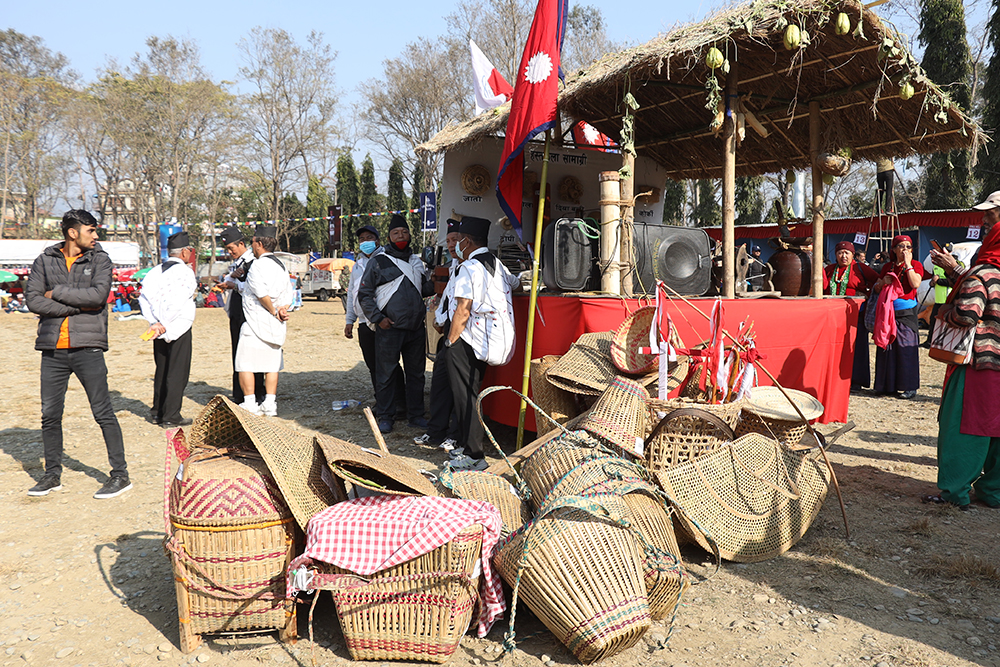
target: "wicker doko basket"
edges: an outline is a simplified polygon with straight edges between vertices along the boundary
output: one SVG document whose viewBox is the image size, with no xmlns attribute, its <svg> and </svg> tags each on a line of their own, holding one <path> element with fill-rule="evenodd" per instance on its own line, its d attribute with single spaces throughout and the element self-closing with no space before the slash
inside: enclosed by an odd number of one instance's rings
<svg viewBox="0 0 1000 667">
<path fill-rule="evenodd" d="M 283 639 L 295 638 L 294 600 L 286 597 L 285 579 L 287 566 L 295 554 L 296 522 L 262 459 L 255 452 L 245 451 L 230 454 L 226 449 L 197 452 L 185 462 L 180 479 L 174 476 L 171 484 L 168 509 L 170 525 L 166 545 L 170 554 L 175 577 L 182 652 L 190 652 L 200 644 L 199 634 L 250 629 L 279 629 Z"/>
<path fill-rule="evenodd" d="M 440 483 L 458 498 L 488 502 L 498 509 L 502 518 L 501 540 L 531 519 L 531 508 L 514 487 L 505 477 L 484 471 L 475 471 L 455 472 L 446 467 L 440 475 Z"/>
<path fill-rule="evenodd" d="M 649 398 L 649 394 L 641 384 L 633 380 L 618 376 L 597 401 L 588 416 L 579 427 L 600 438 L 619 452 L 631 456 L 641 456 L 637 451 L 637 438 L 641 438 L 646 420 L 646 402 Z"/>
<path fill-rule="evenodd" d="M 647 402 L 647 412 L 645 454 L 647 466 L 652 471 L 664 470 L 709 453 L 731 440 L 732 433 L 738 422 L 744 401 L 718 404 L 708 404 L 684 398 L 679 398 L 666 401 L 653 399 Z M 693 408 L 709 413 L 724 422 L 729 431 L 702 417 L 685 413 L 669 420 L 653 435 L 658 424 L 676 410 Z"/>
<path fill-rule="evenodd" d="M 560 357 L 556 355 L 547 355 L 537 359 L 532 359 L 530 366 L 530 378 L 532 398 L 541 410 L 558 423 L 563 424 L 579 414 L 576 398 L 572 393 L 549 382 L 546 374 L 548 370 L 557 363 Z M 549 432 L 553 427 L 551 421 L 535 409 L 535 418 L 536 430 L 539 435 Z"/>
<path fill-rule="evenodd" d="M 530 491 L 530 501 L 533 508 L 538 510 L 555 485 L 568 473 L 577 468 L 587 460 L 594 459 L 614 458 L 614 452 L 602 446 L 598 440 L 583 430 L 563 433 L 552 439 L 531 455 L 523 464 L 521 473 Z"/>
<path fill-rule="evenodd" d="M 645 586 L 642 575 L 641 554 L 632 532 L 616 524 L 599 520 L 587 512 L 571 508 L 560 508 L 530 522 L 499 546 L 493 561 L 501 575 L 540 620 L 582 663 L 591 663 L 613 655 L 636 644 L 650 627 L 651 621 Z M 518 573 L 523 556 L 524 563 L 519 582 Z"/>
<path fill-rule="evenodd" d="M 353 660 L 400 660 L 445 663 L 456 650 L 472 619 L 478 600 L 478 564 L 482 549 L 483 527 L 476 523 L 462 530 L 449 542 L 415 559 L 368 577 L 362 577 L 331 565 L 317 563 L 317 587 L 331 591 L 347 647 Z"/>
</svg>

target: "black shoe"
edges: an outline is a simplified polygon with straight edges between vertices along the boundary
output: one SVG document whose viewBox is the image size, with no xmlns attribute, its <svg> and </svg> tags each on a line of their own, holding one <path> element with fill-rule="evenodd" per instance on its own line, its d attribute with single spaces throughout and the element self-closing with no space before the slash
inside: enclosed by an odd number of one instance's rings
<svg viewBox="0 0 1000 667">
<path fill-rule="evenodd" d="M 901 393 L 899 398 L 906 399 L 914 399 L 917 393 L 916 390 L 909 390 Z"/>
<path fill-rule="evenodd" d="M 46 473 L 37 484 L 29 489 L 27 493 L 30 496 L 45 496 L 51 491 L 58 491 L 62 489 L 60 475 L 53 473 Z"/>
<path fill-rule="evenodd" d="M 169 428 L 192 425 L 193 420 L 189 418 L 181 418 L 174 421 L 166 421 L 160 422 L 160 425 L 166 428 Z"/>
<path fill-rule="evenodd" d="M 409 419 L 408 423 L 410 427 L 417 428 L 426 429 L 428 425 L 428 421 L 423 417 L 417 417 Z"/>
<path fill-rule="evenodd" d="M 939 494 L 933 494 L 931 495 L 927 495 L 921 496 L 921 502 L 939 505 L 945 505 L 954 507 L 961 511 L 968 511 L 972 510 L 970 502 L 963 505 L 959 505 L 946 500 Z"/>
<path fill-rule="evenodd" d="M 96 499 L 107 499 L 116 497 L 131 489 L 132 485 L 127 474 L 120 476 L 112 476 L 93 497 Z"/>
<path fill-rule="evenodd" d="M 383 419 L 378 421 L 378 425 L 379 431 L 383 434 L 388 434 L 392 432 L 394 424 L 392 420 Z"/>
<path fill-rule="evenodd" d="M 147 422 L 156 425 L 160 425 L 163 421 L 151 413 L 145 418 Z"/>
</svg>

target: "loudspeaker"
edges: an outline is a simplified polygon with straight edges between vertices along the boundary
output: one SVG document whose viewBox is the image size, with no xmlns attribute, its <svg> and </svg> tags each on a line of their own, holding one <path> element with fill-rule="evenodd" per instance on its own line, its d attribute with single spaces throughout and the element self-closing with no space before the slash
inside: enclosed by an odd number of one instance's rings
<svg viewBox="0 0 1000 667">
<path fill-rule="evenodd" d="M 544 228 L 542 233 L 541 262 L 542 276 L 547 290 L 577 292 L 597 289 L 600 279 L 597 269 L 597 240 L 598 230 L 592 220 L 562 218 Z"/>
<path fill-rule="evenodd" d="M 661 280 L 672 289 L 684 296 L 699 296 L 705 294 L 711 286 L 712 256 L 712 244 L 708 235 L 703 229 L 647 224 L 635 224 L 633 234 L 633 244 L 637 278 L 633 283 L 635 293 L 654 294 L 656 281 Z"/>
</svg>

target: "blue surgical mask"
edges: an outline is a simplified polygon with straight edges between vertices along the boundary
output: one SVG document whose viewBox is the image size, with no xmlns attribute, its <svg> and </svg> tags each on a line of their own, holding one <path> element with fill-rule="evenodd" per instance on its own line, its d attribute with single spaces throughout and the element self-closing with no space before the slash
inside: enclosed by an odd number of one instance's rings
<svg viewBox="0 0 1000 667">
<path fill-rule="evenodd" d="M 464 260 L 465 258 L 461 245 L 462 241 L 460 240 L 455 247 L 455 256 L 460 260 Z"/>
<path fill-rule="evenodd" d="M 377 246 L 376 241 L 365 241 L 360 243 L 360 251 L 366 255 L 370 255 L 376 250 Z"/>
</svg>

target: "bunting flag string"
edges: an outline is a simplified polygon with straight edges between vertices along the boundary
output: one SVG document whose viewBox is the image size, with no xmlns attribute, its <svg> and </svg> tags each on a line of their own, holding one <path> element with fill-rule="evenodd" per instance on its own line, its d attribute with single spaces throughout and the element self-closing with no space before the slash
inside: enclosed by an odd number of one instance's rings
<svg viewBox="0 0 1000 667">
<path fill-rule="evenodd" d="M 242 221 L 227 222 L 224 226 L 244 226 L 248 227 L 262 224 L 273 225 L 280 223 L 321 221 L 328 221 L 335 218 L 327 215 L 326 217 L 284 219 L 280 220 Z M 408 214 L 419 213 L 421 209 L 416 208 L 412 209 L 405 209 L 393 211 L 386 211 L 367 213 L 343 214 L 340 219 L 349 218 L 367 218 L 394 215 L 395 214 Z M 141 225 L 134 223 L 129 223 L 124 226 L 117 226 L 113 229 L 135 229 L 140 227 Z M 100 224 L 98 228 L 105 229 L 112 229 L 112 226 L 105 224 Z"/>
</svg>

